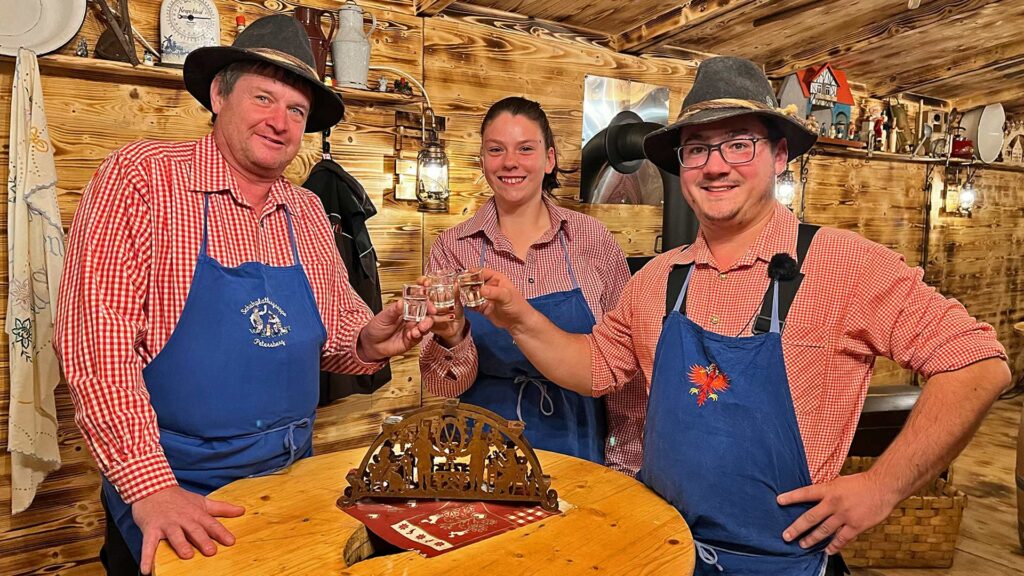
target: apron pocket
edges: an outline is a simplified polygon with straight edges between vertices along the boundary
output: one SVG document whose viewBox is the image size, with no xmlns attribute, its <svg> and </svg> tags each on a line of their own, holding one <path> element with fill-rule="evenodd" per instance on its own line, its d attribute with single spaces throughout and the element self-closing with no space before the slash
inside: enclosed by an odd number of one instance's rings
<svg viewBox="0 0 1024 576">
<path fill-rule="evenodd" d="M 821 399 L 821 393 L 828 356 L 828 330 L 823 326 L 804 325 L 787 323 L 782 333 L 782 342 L 785 350 L 789 352 L 786 356 L 787 370 L 788 374 L 800 374 L 799 380 L 790 379 L 790 388 L 795 412 L 800 415 L 816 410 Z"/>
</svg>

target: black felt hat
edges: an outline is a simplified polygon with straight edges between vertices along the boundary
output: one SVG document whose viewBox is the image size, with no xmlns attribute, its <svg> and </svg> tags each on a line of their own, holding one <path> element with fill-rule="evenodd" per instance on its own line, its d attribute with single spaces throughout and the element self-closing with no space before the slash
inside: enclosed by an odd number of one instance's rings
<svg viewBox="0 0 1024 576">
<path fill-rule="evenodd" d="M 300 22 L 291 16 L 280 14 L 263 17 L 255 21 L 237 36 L 232 46 L 219 46 L 199 48 L 190 53 L 185 60 L 183 74 L 186 88 L 206 109 L 211 109 L 210 87 L 216 74 L 232 63 L 246 61 L 261 61 L 280 67 L 308 81 L 313 93 L 312 102 L 305 128 L 305 132 L 318 132 L 334 126 L 343 117 L 344 105 L 340 96 L 322 83 L 315 70 L 315 62 L 308 36 Z"/>
<path fill-rule="evenodd" d="M 781 110 L 768 80 L 758 65 L 748 60 L 734 57 L 714 57 L 703 61 L 698 68 L 692 88 L 684 100 L 679 116 L 674 124 L 649 134 L 644 141 L 644 150 L 646 157 L 661 168 L 671 173 L 678 173 L 680 168 L 675 150 L 680 144 L 680 132 L 683 127 L 704 124 L 742 115 L 756 115 L 775 126 L 787 140 L 790 160 L 807 152 L 817 140 L 817 134 L 807 129 L 801 120 L 795 117 L 796 111 Z"/>
</svg>

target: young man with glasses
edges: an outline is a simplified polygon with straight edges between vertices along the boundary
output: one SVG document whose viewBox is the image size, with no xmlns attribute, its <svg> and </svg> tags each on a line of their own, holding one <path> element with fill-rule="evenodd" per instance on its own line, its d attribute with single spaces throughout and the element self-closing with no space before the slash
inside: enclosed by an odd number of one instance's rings
<svg viewBox="0 0 1024 576">
<path fill-rule="evenodd" d="M 645 152 L 663 170 L 679 172 L 682 192 L 701 224 L 695 244 L 660 255 L 630 280 L 618 304 L 588 336 L 565 334 L 537 314 L 500 273 L 486 271 L 484 314 L 511 333 L 518 347 L 548 379 L 571 390 L 598 396 L 615 390 L 641 369 L 651 385 L 641 480 L 680 510 L 691 528 L 698 553 L 696 574 L 777 574 L 814 576 L 846 572 L 836 553 L 854 537 L 884 520 L 898 503 L 945 468 L 966 443 L 999 393 L 1010 384 L 1004 353 L 990 326 L 976 322 L 958 302 L 946 299 L 922 282 L 922 270 L 908 267 L 899 254 L 850 232 L 804 225 L 773 197 L 775 180 L 790 161 L 812 148 L 817 136 L 778 107 L 769 83 L 757 64 L 723 56 L 703 61 L 676 123 L 646 137 Z M 856 427 L 876 356 L 887 356 L 929 380 L 903 432 L 867 473 L 838 477 Z"/>
</svg>

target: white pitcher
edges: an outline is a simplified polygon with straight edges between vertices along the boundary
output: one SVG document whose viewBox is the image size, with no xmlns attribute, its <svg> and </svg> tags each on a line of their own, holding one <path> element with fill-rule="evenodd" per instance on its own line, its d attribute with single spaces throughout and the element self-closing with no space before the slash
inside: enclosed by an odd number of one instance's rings
<svg viewBox="0 0 1024 576">
<path fill-rule="evenodd" d="M 364 33 L 363 23 L 364 11 L 354 0 L 347 0 L 338 13 L 339 27 L 332 45 L 332 52 L 335 86 L 367 89 L 367 80 L 370 52 L 369 37 L 377 26 L 376 18 L 372 13 L 368 13 L 372 20 L 369 30 Z"/>
</svg>

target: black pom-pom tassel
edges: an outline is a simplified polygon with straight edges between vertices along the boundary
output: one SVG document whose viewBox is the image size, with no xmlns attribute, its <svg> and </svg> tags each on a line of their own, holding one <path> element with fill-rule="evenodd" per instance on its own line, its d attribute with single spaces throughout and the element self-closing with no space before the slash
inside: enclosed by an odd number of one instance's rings
<svg viewBox="0 0 1024 576">
<path fill-rule="evenodd" d="M 799 269 L 797 262 L 788 253 L 777 253 L 771 259 L 768 268 L 768 276 L 774 280 L 783 281 L 788 281 L 794 279 L 798 275 Z"/>
</svg>

